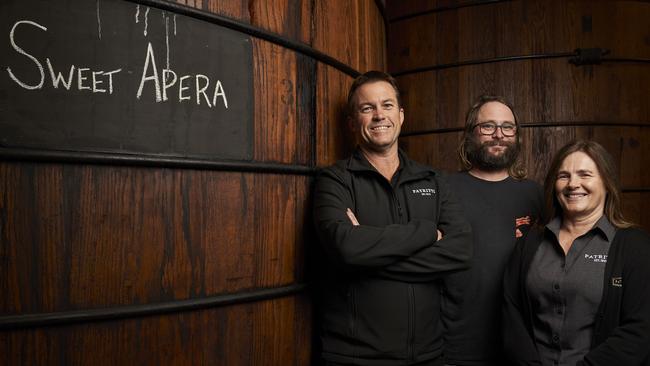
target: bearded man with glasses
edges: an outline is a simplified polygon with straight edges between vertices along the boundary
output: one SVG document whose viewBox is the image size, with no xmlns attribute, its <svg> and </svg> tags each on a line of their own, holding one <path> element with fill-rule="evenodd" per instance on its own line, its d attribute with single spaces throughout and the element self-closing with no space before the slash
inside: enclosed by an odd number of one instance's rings
<svg viewBox="0 0 650 366">
<path fill-rule="evenodd" d="M 500 319 L 502 298 L 502 280 L 504 268 L 518 238 L 540 217 L 543 205 L 541 185 L 526 179 L 526 171 L 521 154 L 521 138 L 518 121 L 511 104 L 500 96 L 483 96 L 468 110 L 463 137 L 459 149 L 459 156 L 464 170 L 450 176 L 449 181 L 462 205 L 467 219 L 472 226 L 474 258 L 469 269 L 444 277 L 442 309 L 442 317 L 445 328 L 444 343 L 444 354 L 447 365 L 503 365 Z"/>
</svg>

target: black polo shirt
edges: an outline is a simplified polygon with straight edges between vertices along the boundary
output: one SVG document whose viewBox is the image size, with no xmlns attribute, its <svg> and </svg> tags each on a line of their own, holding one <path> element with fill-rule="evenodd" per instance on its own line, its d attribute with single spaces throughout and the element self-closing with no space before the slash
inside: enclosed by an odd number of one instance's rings
<svg viewBox="0 0 650 366">
<path fill-rule="evenodd" d="M 566 256 L 558 241 L 561 220 L 558 216 L 545 227 L 544 238 L 533 259 L 526 281 L 534 316 L 533 330 L 542 365 L 559 365 L 574 366 L 590 349 L 594 322 L 597 310 L 602 297 L 604 272 L 610 245 L 617 229 L 603 215 L 591 230 L 575 239 Z"/>
</svg>

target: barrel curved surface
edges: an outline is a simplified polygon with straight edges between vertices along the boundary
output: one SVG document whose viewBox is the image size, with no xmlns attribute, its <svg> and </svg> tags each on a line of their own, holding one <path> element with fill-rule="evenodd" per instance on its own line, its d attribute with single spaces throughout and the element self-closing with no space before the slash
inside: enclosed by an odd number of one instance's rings
<svg viewBox="0 0 650 366">
<path fill-rule="evenodd" d="M 360 70 L 384 69 L 384 22 L 376 3 L 372 0 L 315 2 L 303 1 L 141 1 L 128 2 L 170 14 L 181 14 L 252 37 L 253 118 L 251 159 L 191 159 L 159 157 L 155 154 L 131 155 L 25 149 L 0 146 L 0 294 L 0 364 L 5 365 L 309 365 L 312 358 L 312 310 L 306 287 L 305 251 L 314 241 L 310 228 L 309 196 L 312 178 L 317 168 L 332 163 L 345 152 L 340 116 L 347 87 Z"/>
</svg>

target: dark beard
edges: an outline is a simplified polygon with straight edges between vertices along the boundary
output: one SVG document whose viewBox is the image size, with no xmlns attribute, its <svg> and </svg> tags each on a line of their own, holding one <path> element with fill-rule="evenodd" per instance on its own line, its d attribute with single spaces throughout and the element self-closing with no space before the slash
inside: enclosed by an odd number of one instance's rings
<svg viewBox="0 0 650 366">
<path fill-rule="evenodd" d="M 497 171 L 510 168 L 516 160 L 519 153 L 519 146 L 518 142 L 488 141 L 484 143 L 480 143 L 476 138 L 469 138 L 467 145 L 467 159 L 472 165 L 472 166 L 484 171 Z M 489 153 L 488 148 L 495 145 L 508 146 L 503 154 L 496 156 Z"/>
</svg>

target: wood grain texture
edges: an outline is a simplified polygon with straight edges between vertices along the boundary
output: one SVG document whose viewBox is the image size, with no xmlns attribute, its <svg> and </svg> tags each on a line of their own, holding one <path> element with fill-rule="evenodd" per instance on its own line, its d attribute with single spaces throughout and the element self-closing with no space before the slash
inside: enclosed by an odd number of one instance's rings
<svg viewBox="0 0 650 366">
<path fill-rule="evenodd" d="M 209 0 L 197 1 L 193 5 L 192 1 L 174 0 L 181 3 L 234 19 L 280 35 L 290 40 L 310 44 L 311 32 L 312 5 L 310 1 L 290 0 L 278 0 L 274 1 L 258 0 L 231 0 L 227 1 L 217 0 Z"/>
<path fill-rule="evenodd" d="M 360 1 L 359 16 L 359 36 L 358 45 L 360 49 L 360 57 L 357 69 L 362 72 L 370 70 L 379 70 L 386 71 L 386 54 L 385 50 L 386 40 L 386 33 L 385 24 L 381 13 L 376 4 L 376 1 L 369 1 Z"/>
<path fill-rule="evenodd" d="M 135 365 L 218 365 L 222 366 L 239 365 L 309 365 L 310 343 L 310 330 L 302 321 L 311 317 L 308 299 L 303 296 L 289 298 L 167 315 L 65 326 L 29 329 L 0 333 L 0 365 L 86 365 L 90 366 Z"/>
<path fill-rule="evenodd" d="M 397 78 L 403 92 L 406 117 L 403 132 L 414 132 L 440 128 L 463 127 L 467 109 L 481 94 L 502 95 L 513 102 L 522 123 L 585 122 L 622 124 L 629 123 L 650 124 L 650 94 L 647 87 L 650 83 L 650 75 L 647 64 L 603 64 L 595 66 L 576 67 L 563 59 L 542 59 L 467 66 L 406 75 Z"/>
<path fill-rule="evenodd" d="M 250 23 L 250 12 L 248 4 L 250 2 L 243 0 L 220 1 L 218 0 L 202 0 L 195 2 L 194 6 L 190 3 L 187 4 L 213 13 L 239 20 L 246 23 Z M 178 2 L 182 2 L 184 0 L 175 0 Z"/>
<path fill-rule="evenodd" d="M 447 9 L 451 9 L 464 6 L 479 6 L 485 4 L 485 0 L 412 0 L 404 1 L 386 0 L 386 12 L 389 19 L 394 20 L 395 18 L 410 17 L 415 17 L 425 12 L 440 11 L 444 11 Z M 511 1 L 509 0 L 501 0 L 504 1 Z"/>
<path fill-rule="evenodd" d="M 382 16 L 374 0 L 360 0 L 356 1 L 340 0 L 318 1 L 284 0 L 275 1 L 259 0 L 246 1 L 242 0 L 221 1 L 217 0 L 190 1 L 176 0 L 178 2 L 206 10 L 216 14 L 223 15 L 277 34 L 289 40 L 306 44 L 327 55 L 363 72 L 372 69 L 386 70 L 385 49 L 385 30 Z"/>
<path fill-rule="evenodd" d="M 340 73 L 328 66 L 319 64 L 318 69 L 318 79 L 321 80 L 316 91 L 317 99 L 316 109 L 317 127 L 316 133 L 318 137 L 316 147 L 317 151 L 316 156 L 316 165 L 320 167 L 329 165 L 349 154 L 352 150 L 354 146 L 354 140 L 351 135 L 347 121 L 345 111 L 347 99 L 347 91 L 354 80 L 346 75 Z"/>
<path fill-rule="evenodd" d="M 318 1 L 314 3 L 314 30 L 312 43 L 313 47 L 324 52 L 362 72 L 374 69 L 385 70 L 384 53 L 385 33 L 380 13 L 373 1 L 367 0 L 356 1 L 340 0 L 332 0 L 330 1 Z"/>
<path fill-rule="evenodd" d="M 563 53 L 579 48 L 598 47 L 612 51 L 607 57 L 617 57 L 650 59 L 650 27 L 647 20 L 650 16 L 650 3 L 641 1 L 584 1 L 535 0 L 531 1 L 508 1 L 427 14 L 391 23 L 388 37 L 389 71 L 394 73 L 443 64 L 510 56 Z"/>
<path fill-rule="evenodd" d="M 311 175 L 86 164 L 53 162 L 0 161 L 0 294 L 0 317 L 167 303 L 304 283 L 306 279 L 306 244 L 315 245 L 309 212 Z M 310 365 L 312 360 L 312 305 L 308 293 L 299 293 L 269 300 L 204 309 L 104 321 L 89 321 L 65 325 L 8 329 L 0 332 L 0 365 L 284 365 Z M 249 164 L 270 163 L 315 167 L 331 163 L 351 150 L 342 111 L 351 77 L 304 54 L 252 36 L 254 97 L 253 156 Z M 358 70 L 385 69 L 385 32 L 382 17 L 373 0 L 320 2 L 292 0 L 266 1 L 176 0 L 182 4 L 247 23 L 295 42 L 305 44 Z"/>
<path fill-rule="evenodd" d="M 256 40 L 254 44 L 255 106 L 255 126 L 254 130 L 255 140 L 254 158 L 258 161 L 269 161 L 298 164 L 309 165 L 312 152 L 308 139 L 312 134 L 313 121 L 309 117 L 314 113 L 311 105 L 314 86 L 313 72 L 314 62 L 290 50 L 264 41 Z"/>
<path fill-rule="evenodd" d="M 400 137 L 399 143 L 401 148 L 405 150 L 410 158 L 423 163 L 434 167 L 435 169 L 449 172 L 458 171 L 460 166 L 457 153 L 457 149 L 461 136 L 461 132 L 453 132 L 441 134 L 429 134 L 405 137 Z"/>
<path fill-rule="evenodd" d="M 355 45 L 355 39 L 358 39 L 358 21 L 356 15 L 358 15 L 358 2 L 342 0 L 335 0 L 331 1 L 320 1 L 314 3 L 314 29 L 312 45 L 316 49 L 326 53 L 327 50 L 332 50 L 331 56 L 351 66 L 356 67 L 359 61 L 359 51 Z"/>
<path fill-rule="evenodd" d="M 249 5 L 250 19 L 251 24 L 258 26 L 293 40 L 308 44 L 310 44 L 311 34 L 311 25 L 312 1 L 283 0 L 273 1 L 255 0 L 257 1 L 248 1 Z"/>
<path fill-rule="evenodd" d="M 198 8 L 200 9 L 204 7 L 204 1 L 202 0 L 175 0 L 177 3 L 193 7 Z"/>
<path fill-rule="evenodd" d="M 3 265 L 0 269 L 0 282 L 3 292 L 0 315 L 23 314 L 142 304 L 197 298 L 258 288 L 281 286 L 302 281 L 301 245 L 304 238 L 304 205 L 308 192 L 308 177 L 280 175 L 161 169 L 111 168 L 49 164 L 1 163 L 0 168 L 3 195 L 0 204 L 3 226 Z"/>
</svg>

